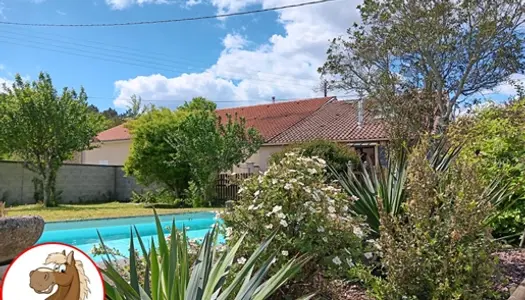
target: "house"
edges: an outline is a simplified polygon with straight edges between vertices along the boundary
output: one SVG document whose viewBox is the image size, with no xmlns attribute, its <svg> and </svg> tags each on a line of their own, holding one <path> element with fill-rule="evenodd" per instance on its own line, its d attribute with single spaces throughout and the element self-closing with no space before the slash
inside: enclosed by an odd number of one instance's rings
<svg viewBox="0 0 525 300">
<path fill-rule="evenodd" d="M 235 115 L 245 118 L 247 126 L 257 129 L 264 139 L 264 143 L 258 151 L 242 164 L 233 167 L 233 172 L 250 172 L 256 169 L 263 170 L 267 169 L 269 159 L 272 154 L 281 150 L 286 146 L 294 143 L 317 139 L 324 139 L 344 143 L 354 148 L 377 164 L 380 160 L 379 145 L 387 141 L 381 120 L 376 118 L 371 114 L 360 109 L 360 101 L 340 101 L 335 97 L 323 97 L 285 102 L 221 109 L 216 111 L 224 122 L 228 114 Z M 77 162 L 85 164 L 123 165 L 129 154 L 132 136 L 124 126 L 120 125 L 100 133 L 97 138 L 100 144 L 98 148 L 82 152 Z"/>
</svg>

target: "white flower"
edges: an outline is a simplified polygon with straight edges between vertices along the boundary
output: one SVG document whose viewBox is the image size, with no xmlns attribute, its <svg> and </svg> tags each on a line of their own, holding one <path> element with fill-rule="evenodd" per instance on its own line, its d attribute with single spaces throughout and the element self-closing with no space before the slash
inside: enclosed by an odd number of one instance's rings
<svg viewBox="0 0 525 300">
<path fill-rule="evenodd" d="M 321 158 L 317 158 L 317 161 L 323 165 L 327 164 L 326 163 L 326 161 Z"/>
<path fill-rule="evenodd" d="M 254 210 L 254 206 L 255 207 L 253 204 L 249 206 L 248 209 L 249 210 Z"/>
<path fill-rule="evenodd" d="M 289 255 L 288 251 L 284 250 L 280 252 L 282 253 L 281 254 L 284 256 L 288 256 Z"/>
<path fill-rule="evenodd" d="M 352 260 L 351 258 L 347 258 L 346 261 L 349 267 L 354 267 L 355 265 Z"/>
<path fill-rule="evenodd" d="M 258 182 L 261 183 L 263 182 L 263 177 L 261 176 L 258 177 Z"/>
<path fill-rule="evenodd" d="M 334 207 L 332 206 L 328 206 L 328 209 L 329 213 L 335 213 L 336 211 Z"/>
<path fill-rule="evenodd" d="M 273 185 L 277 184 L 278 180 L 276 179 L 272 179 L 272 184 L 275 184 Z"/>
<path fill-rule="evenodd" d="M 287 227 L 288 226 L 288 222 L 287 224 L 286 220 L 282 219 L 280 222 L 280 223 L 283 227 Z"/>
<path fill-rule="evenodd" d="M 287 218 L 286 217 L 286 215 L 281 212 L 277 214 L 278 218 L 283 219 Z"/>
<path fill-rule="evenodd" d="M 272 215 L 272 212 L 267 212 L 269 213 L 266 213 L 267 218 L 268 217 Z"/>
<path fill-rule="evenodd" d="M 284 189 L 289 190 L 293 187 L 293 185 L 289 183 L 286 183 L 284 187 Z"/>
<path fill-rule="evenodd" d="M 348 206 L 344 205 L 342 208 L 343 213 L 344 212 L 348 211 Z"/>
<path fill-rule="evenodd" d="M 228 236 L 228 237 L 232 235 L 233 231 L 234 230 L 230 227 L 227 227 L 226 230 L 226 236 Z"/>
<path fill-rule="evenodd" d="M 309 209 L 311 213 L 316 213 L 316 209 L 311 206 L 310 205 Z"/>
<path fill-rule="evenodd" d="M 371 259 L 373 257 L 373 253 L 369 252 L 365 252 L 367 253 L 364 253 L 364 257 L 367 259 Z"/>
<path fill-rule="evenodd" d="M 246 262 L 247 261 L 246 258 L 242 257 L 241 257 L 237 259 L 237 263 L 241 265 L 244 265 Z"/>
<path fill-rule="evenodd" d="M 311 193 L 311 189 L 308 187 L 304 187 L 303 190 L 308 193 Z"/>
<path fill-rule="evenodd" d="M 297 155 L 293 152 L 289 152 L 284 155 L 288 157 L 289 157 Z"/>
<path fill-rule="evenodd" d="M 276 213 L 280 211 L 281 211 L 282 207 L 283 206 L 274 206 L 272 210 L 272 213 Z"/>
<path fill-rule="evenodd" d="M 308 168 L 307 170 L 311 175 L 312 173 L 312 175 L 317 173 L 317 170 L 313 168 Z"/>
<path fill-rule="evenodd" d="M 352 194 L 351 199 L 354 201 L 358 201 L 359 199 L 357 196 L 353 195 Z"/>
<path fill-rule="evenodd" d="M 277 260 L 278 259 L 274 257 L 271 262 L 271 264 L 274 264 Z"/>
<path fill-rule="evenodd" d="M 325 230 L 323 226 L 321 226 L 317 228 L 317 231 L 321 233 L 324 232 L 325 232 Z"/>
<path fill-rule="evenodd" d="M 361 228 L 357 227 L 358 226 L 353 226 L 353 232 L 357 237 L 362 238 L 364 235 L 364 233 Z"/>
<path fill-rule="evenodd" d="M 273 228 L 273 224 L 269 224 L 264 227 L 267 229 L 272 229 Z"/>
<path fill-rule="evenodd" d="M 337 265 L 341 265 L 342 262 L 338 256 L 337 256 L 333 258 L 332 261 L 333 263 Z"/>
<path fill-rule="evenodd" d="M 328 241 L 329 240 L 325 237 L 323 237 L 322 239 L 326 244 Z"/>
<path fill-rule="evenodd" d="M 255 197 L 259 196 L 260 192 L 258 189 L 254 194 Z"/>
<path fill-rule="evenodd" d="M 290 180 L 291 183 L 296 183 L 297 181 L 297 179 L 293 178 L 291 179 Z"/>
<path fill-rule="evenodd" d="M 240 194 L 244 191 L 244 189 L 242 186 L 238 191 L 237 193 Z"/>
</svg>

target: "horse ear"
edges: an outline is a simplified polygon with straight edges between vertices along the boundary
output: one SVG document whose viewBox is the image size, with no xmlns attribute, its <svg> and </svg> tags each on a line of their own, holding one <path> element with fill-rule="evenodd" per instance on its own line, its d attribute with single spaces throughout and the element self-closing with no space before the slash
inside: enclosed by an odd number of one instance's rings
<svg viewBox="0 0 525 300">
<path fill-rule="evenodd" d="M 72 265 L 74 262 L 74 254 L 72 250 L 67 256 L 67 260 L 66 258 L 67 264 Z"/>
</svg>

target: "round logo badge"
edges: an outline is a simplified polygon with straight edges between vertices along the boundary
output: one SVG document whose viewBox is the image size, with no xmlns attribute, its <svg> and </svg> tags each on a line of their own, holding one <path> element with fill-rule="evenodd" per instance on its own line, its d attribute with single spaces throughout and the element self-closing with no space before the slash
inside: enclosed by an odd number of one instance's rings
<svg viewBox="0 0 525 300">
<path fill-rule="evenodd" d="M 1 300 L 43 300 L 47 299 L 62 300 L 103 300 L 105 292 L 102 276 L 97 266 L 90 257 L 75 247 L 60 243 L 43 243 L 28 249 L 18 256 L 11 264 L 6 271 L 0 288 Z"/>
</svg>

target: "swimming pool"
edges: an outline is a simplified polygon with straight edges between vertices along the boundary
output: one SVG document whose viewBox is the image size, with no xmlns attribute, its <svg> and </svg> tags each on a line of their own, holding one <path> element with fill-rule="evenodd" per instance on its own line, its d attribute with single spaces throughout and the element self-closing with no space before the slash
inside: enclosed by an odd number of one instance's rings
<svg viewBox="0 0 525 300">
<path fill-rule="evenodd" d="M 99 244 L 98 230 L 102 237 L 106 246 L 112 248 L 116 249 L 126 256 L 129 256 L 130 232 L 130 228 L 135 225 L 139 232 L 144 243 L 149 248 L 152 237 L 158 246 L 158 241 L 154 216 L 146 216 L 144 217 L 132 217 L 108 219 L 79 221 L 53 222 L 45 224 L 44 231 L 37 244 L 48 242 L 60 242 L 75 246 L 86 253 L 98 263 L 102 260 L 102 256 L 94 256 L 90 253 L 93 246 Z M 172 220 L 175 220 L 175 225 L 179 230 L 186 226 L 187 234 L 189 239 L 202 238 L 211 228 L 211 226 L 221 220 L 215 220 L 215 213 L 211 212 L 199 212 L 171 215 L 165 215 L 159 216 L 165 234 L 169 234 L 168 227 L 172 225 Z M 140 247 L 136 237 L 134 243 L 137 249 Z"/>
</svg>

